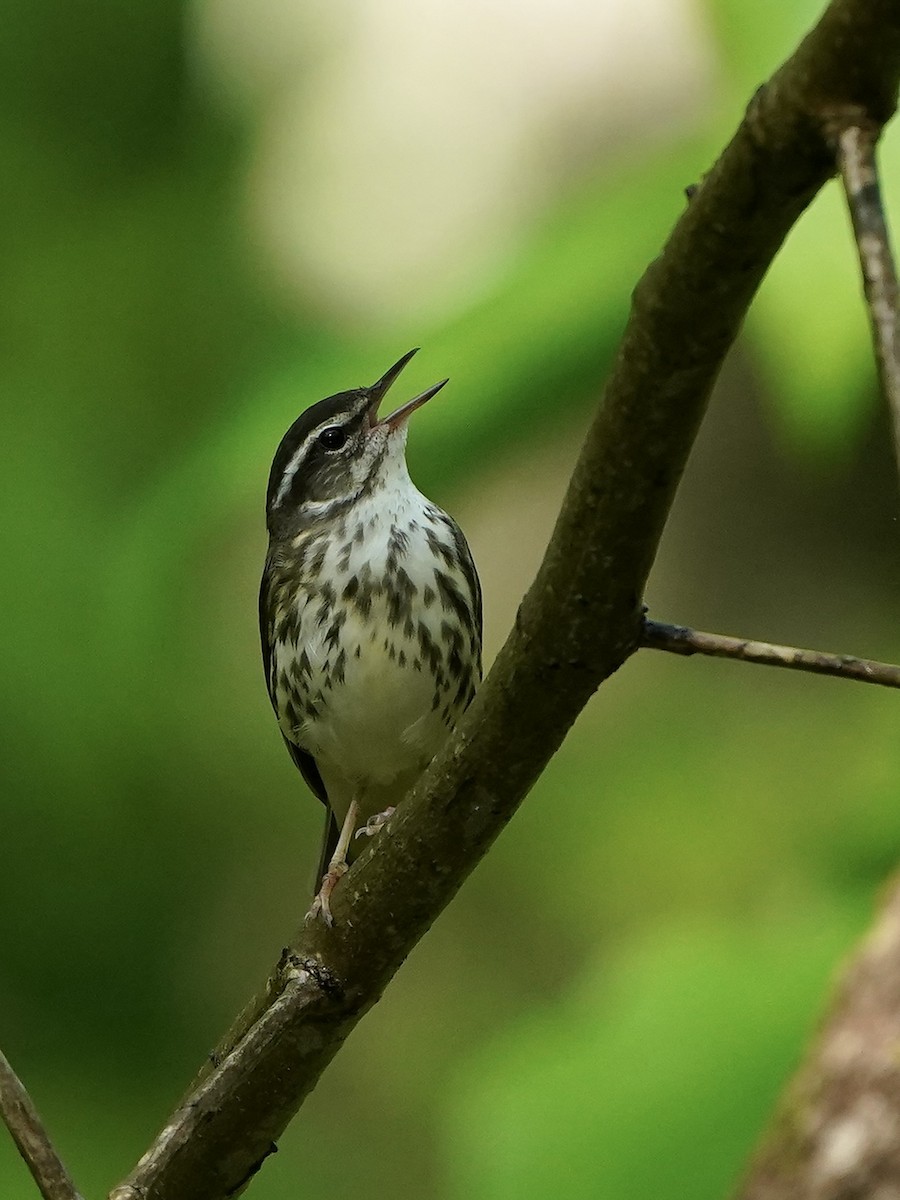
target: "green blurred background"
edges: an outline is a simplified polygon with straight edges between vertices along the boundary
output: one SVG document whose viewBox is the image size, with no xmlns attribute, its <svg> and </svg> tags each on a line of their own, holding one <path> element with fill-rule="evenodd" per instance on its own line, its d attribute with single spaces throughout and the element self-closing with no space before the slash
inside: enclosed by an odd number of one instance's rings
<svg viewBox="0 0 900 1200">
<path fill-rule="evenodd" d="M 283 751 L 260 677 L 255 607 L 264 540 L 262 501 L 272 451 L 298 410 L 322 395 L 373 380 L 411 344 L 424 348 L 404 379 L 406 395 L 449 373 L 453 385 L 414 423 L 409 456 L 416 481 L 465 525 L 485 584 L 488 656 L 496 652 L 536 566 L 638 279 L 755 87 L 788 53 L 820 8 L 814 0 L 610 0 L 416 6 L 409 0 L 343 0 L 330 6 L 255 0 L 6 0 L 0 67 L 3 216 L 0 369 L 3 406 L 0 835 L 0 1044 L 28 1083 L 85 1195 L 99 1196 L 131 1167 L 239 1006 L 257 987 L 302 913 L 322 818 Z M 601 690 L 505 835 L 343 1051 L 251 1190 L 270 1200 L 314 1195 L 496 1200 L 515 1197 L 718 1198 L 734 1179 L 899 851 L 897 696 L 877 688 L 643 652 Z M 897 489 L 874 381 L 848 225 L 834 184 L 804 217 L 763 287 L 697 444 L 647 597 L 660 620 L 897 660 Z M 35 1194 L 9 1142 L 0 1137 L 0 1197 Z M 884 147 L 888 191 L 895 196 L 898 137 Z"/>
</svg>

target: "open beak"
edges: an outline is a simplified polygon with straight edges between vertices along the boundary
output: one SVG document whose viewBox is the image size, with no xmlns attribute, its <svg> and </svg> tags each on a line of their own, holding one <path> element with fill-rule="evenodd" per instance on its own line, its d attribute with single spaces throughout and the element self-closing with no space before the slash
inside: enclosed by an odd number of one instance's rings
<svg viewBox="0 0 900 1200">
<path fill-rule="evenodd" d="M 370 397 L 369 417 L 372 428 L 378 425 L 385 426 L 390 430 L 394 430 L 401 426 L 415 410 L 422 406 L 432 397 L 443 388 L 449 379 L 443 380 L 408 401 L 389 415 L 379 420 L 377 411 L 382 399 L 401 372 L 418 350 L 414 348 L 408 352 L 400 359 L 369 389 Z"/>
</svg>

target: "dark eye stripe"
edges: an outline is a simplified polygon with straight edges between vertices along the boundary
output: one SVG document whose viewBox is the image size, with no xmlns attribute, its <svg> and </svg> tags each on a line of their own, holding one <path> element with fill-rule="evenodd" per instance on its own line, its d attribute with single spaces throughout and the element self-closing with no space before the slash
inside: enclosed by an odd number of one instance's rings
<svg viewBox="0 0 900 1200">
<path fill-rule="evenodd" d="M 323 434 L 332 430 L 337 430 L 342 434 L 346 443 L 347 425 L 335 426 L 333 417 L 328 421 L 322 423 L 306 435 L 302 443 L 295 451 L 284 467 L 279 484 L 272 501 L 272 509 L 277 508 L 282 504 L 291 488 L 294 479 L 302 467 L 312 447 L 321 439 Z M 326 449 L 336 449 L 340 447 L 326 447 Z"/>
</svg>

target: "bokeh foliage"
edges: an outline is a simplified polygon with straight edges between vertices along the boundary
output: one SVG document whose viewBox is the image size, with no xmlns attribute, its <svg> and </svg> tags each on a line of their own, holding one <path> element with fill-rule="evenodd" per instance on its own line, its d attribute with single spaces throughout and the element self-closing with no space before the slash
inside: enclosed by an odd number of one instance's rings
<svg viewBox="0 0 900 1200">
<path fill-rule="evenodd" d="M 451 373 L 454 393 L 417 426 L 410 454 L 420 485 L 462 515 L 483 566 L 494 641 L 503 633 L 543 532 L 625 316 L 629 291 L 750 94 L 816 16 L 817 4 L 707 2 L 721 57 L 718 99 L 689 135 L 584 174 L 539 217 L 506 274 L 470 308 L 423 330 L 414 315 L 377 334 L 307 307 L 288 316 L 274 307 L 255 268 L 239 202 L 253 131 L 217 115 L 186 66 L 181 3 L 8 3 L 0 60 L 0 134 L 4 150 L 0 381 L 6 449 L 2 478 L 2 838 L 0 842 L 0 1027 L 3 1047 L 28 1081 L 86 1195 L 100 1195 L 143 1148 L 200 1060 L 265 971 L 301 912 L 321 817 L 283 755 L 263 690 L 256 651 L 255 590 L 263 545 L 260 506 L 272 446 L 303 403 L 375 376 L 409 344 L 424 344 L 409 386 Z M 252 1193 L 275 1199 L 307 1194 L 515 1196 L 717 1197 L 733 1178 L 812 1023 L 829 977 L 900 850 L 895 697 L 871 689 L 644 654 L 601 691 L 503 839 L 340 1057 Z M 767 281 L 701 438 L 648 597 L 661 618 L 896 659 L 896 499 L 845 218 L 834 187 L 805 216 Z M 10 1146 L 0 1141 L 0 1196 L 30 1196 L 30 1185 Z M 511 532 L 524 560 L 508 579 L 496 570 Z M 890 192 L 897 154 L 895 136 L 884 147 Z"/>
</svg>

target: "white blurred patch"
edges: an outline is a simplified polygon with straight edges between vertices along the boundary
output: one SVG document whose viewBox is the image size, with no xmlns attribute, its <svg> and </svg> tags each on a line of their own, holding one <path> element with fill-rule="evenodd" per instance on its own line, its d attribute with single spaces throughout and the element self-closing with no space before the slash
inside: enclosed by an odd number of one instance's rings
<svg viewBox="0 0 900 1200">
<path fill-rule="evenodd" d="M 248 183 L 249 220 L 268 269 L 283 292 L 367 321 L 387 323 L 406 310 L 444 311 L 485 285 L 515 246 L 536 210 L 588 166 L 638 139 L 679 128 L 695 116 L 709 90 L 714 59 L 709 38 L 692 0 L 337 0 L 301 4 L 294 0 L 195 0 L 194 29 L 199 74 L 225 105 L 250 112 L 260 129 Z"/>
</svg>

